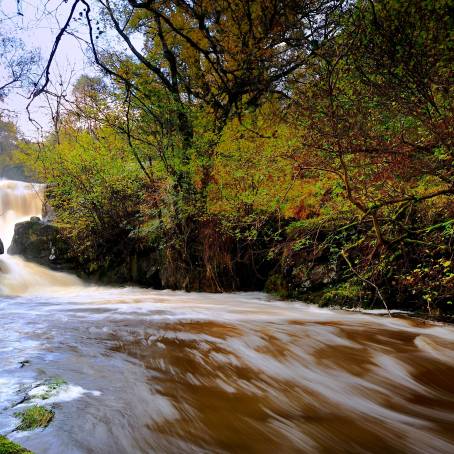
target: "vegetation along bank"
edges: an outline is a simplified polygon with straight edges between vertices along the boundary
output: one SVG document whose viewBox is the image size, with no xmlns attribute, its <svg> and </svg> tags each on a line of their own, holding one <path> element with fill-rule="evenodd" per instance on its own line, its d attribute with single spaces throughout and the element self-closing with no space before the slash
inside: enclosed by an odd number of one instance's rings
<svg viewBox="0 0 454 454">
<path fill-rule="evenodd" d="M 249 2 L 171 2 L 174 8 L 164 8 L 164 2 L 129 2 L 134 12 L 127 20 L 122 15 L 120 2 L 91 11 L 88 6 L 77 20 L 90 31 L 93 62 L 99 69 L 99 76 L 82 76 L 76 82 L 71 96 L 54 89 L 52 102 L 61 101 L 53 132 L 41 144 L 20 142 L 20 151 L 11 151 L 11 161 L 24 165 L 28 174 L 47 184 L 46 196 L 53 226 L 34 220 L 18 226 L 13 250 L 60 269 L 72 269 L 86 277 L 114 283 L 132 283 L 159 288 L 211 291 L 261 290 L 327 305 L 416 310 L 432 314 L 448 314 L 454 310 L 454 174 L 453 133 L 454 1 L 299 1 L 277 2 L 258 0 Z M 46 80 L 33 94 L 41 97 L 52 89 Z M 109 43 L 114 34 L 125 47 L 121 52 Z M 141 36 L 144 47 L 134 48 L 136 34 Z"/>
</svg>

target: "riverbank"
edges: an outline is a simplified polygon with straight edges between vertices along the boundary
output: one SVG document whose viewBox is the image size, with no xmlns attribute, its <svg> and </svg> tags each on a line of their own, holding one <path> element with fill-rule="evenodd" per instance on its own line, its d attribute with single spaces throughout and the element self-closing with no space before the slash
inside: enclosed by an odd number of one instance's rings
<svg viewBox="0 0 454 454">
<path fill-rule="evenodd" d="M 327 307 L 337 307 L 353 309 L 378 309 L 411 311 L 434 319 L 448 317 L 454 313 L 454 267 L 451 244 L 454 224 L 451 218 L 421 230 L 418 240 L 405 239 L 379 248 L 368 234 L 367 225 L 334 225 L 327 222 L 288 223 L 277 241 L 270 222 L 268 236 L 259 234 L 254 240 L 239 239 L 211 224 L 200 224 L 195 226 L 191 235 L 186 238 L 187 249 L 175 248 L 176 238 L 157 237 L 151 245 L 129 237 L 117 237 L 113 244 L 104 244 L 103 249 L 94 249 L 90 257 L 81 257 L 71 238 L 71 229 L 44 222 L 36 217 L 16 225 L 15 233 L 8 253 L 22 255 L 28 260 L 58 271 L 69 271 L 86 280 L 113 285 L 138 285 L 151 288 L 206 292 L 263 291 L 285 299 L 295 299 Z"/>
</svg>

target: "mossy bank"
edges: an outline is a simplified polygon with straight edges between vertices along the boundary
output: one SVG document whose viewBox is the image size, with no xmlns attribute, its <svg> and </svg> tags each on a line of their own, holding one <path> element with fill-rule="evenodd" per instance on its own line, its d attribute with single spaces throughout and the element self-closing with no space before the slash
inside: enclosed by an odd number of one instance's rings
<svg viewBox="0 0 454 454">
<path fill-rule="evenodd" d="M 0 454 L 33 454 L 32 452 L 11 441 L 5 437 L 0 435 Z"/>
<path fill-rule="evenodd" d="M 86 279 L 111 284 L 131 284 L 160 289 L 213 292 L 263 290 L 282 298 L 298 299 L 323 306 L 371 309 L 395 309 L 425 313 L 429 315 L 450 315 L 454 310 L 454 233 L 453 208 L 447 212 L 444 208 L 430 213 L 429 223 L 413 235 L 398 237 L 401 232 L 391 229 L 385 231 L 387 237 L 395 239 L 379 246 L 368 223 L 353 223 L 341 217 L 281 222 L 271 219 L 250 239 L 234 235 L 224 228 L 220 220 L 194 222 L 183 243 L 174 240 L 174 232 L 164 232 L 147 244 L 129 236 L 119 236 L 101 249 L 94 249 L 90 257 L 82 260 L 70 234 L 70 230 L 45 223 L 36 218 L 17 225 L 12 245 L 8 252 L 22 254 L 28 259 L 57 270 L 69 270 Z"/>
</svg>

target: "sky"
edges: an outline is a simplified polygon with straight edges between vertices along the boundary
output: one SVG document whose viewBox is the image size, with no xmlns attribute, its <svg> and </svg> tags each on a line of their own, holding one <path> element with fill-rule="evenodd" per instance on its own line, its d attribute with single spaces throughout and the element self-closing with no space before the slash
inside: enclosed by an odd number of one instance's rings
<svg viewBox="0 0 454 454">
<path fill-rule="evenodd" d="M 0 18 L 1 36 L 12 36 L 22 39 L 28 49 L 38 49 L 42 58 L 40 66 L 41 71 L 47 61 L 56 36 L 67 17 L 71 5 L 60 0 L 21 0 L 20 12 L 22 16 L 18 14 L 16 0 L 0 0 Z M 90 74 L 94 73 L 93 66 L 85 56 L 86 48 L 84 43 L 69 35 L 65 35 L 60 44 L 51 72 L 54 79 L 59 78 L 60 73 L 63 77 L 64 83 L 67 84 L 70 79 L 74 82 L 80 75 L 86 73 Z M 7 109 L 13 112 L 13 117 L 22 133 L 27 137 L 35 139 L 39 137 L 39 131 L 28 119 L 28 115 L 25 108 L 29 101 L 30 88 L 26 90 L 14 90 L 0 105 L 0 109 Z M 42 125 L 45 131 L 49 129 L 49 116 L 44 97 L 34 101 L 31 110 L 33 119 Z M 71 28 L 76 33 L 83 36 L 84 30 L 77 30 L 77 24 Z M 5 74 L 0 70 L 0 79 Z"/>
</svg>

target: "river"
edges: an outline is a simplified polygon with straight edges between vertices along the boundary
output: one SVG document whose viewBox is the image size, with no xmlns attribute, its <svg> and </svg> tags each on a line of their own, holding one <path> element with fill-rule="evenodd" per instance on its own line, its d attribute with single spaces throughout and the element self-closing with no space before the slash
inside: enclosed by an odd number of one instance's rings
<svg viewBox="0 0 454 454">
<path fill-rule="evenodd" d="M 406 319 L 323 309 L 301 303 L 279 301 L 260 293 L 210 294 L 104 287 L 85 284 L 74 276 L 55 272 L 6 254 L 0 258 L 0 432 L 38 454 L 209 453 L 364 453 L 369 452 L 454 453 L 454 327 Z M 8 247 L 15 223 L 41 213 L 42 187 L 4 180 L 0 182 L 0 237 Z M 18 408 L 35 403 L 53 407 L 55 418 L 47 428 L 26 432 L 13 431 L 18 422 L 14 415 Z M 45 381 L 57 377 L 66 383 L 51 398 L 41 402 L 38 397 L 20 404 L 25 395 Z"/>
</svg>

